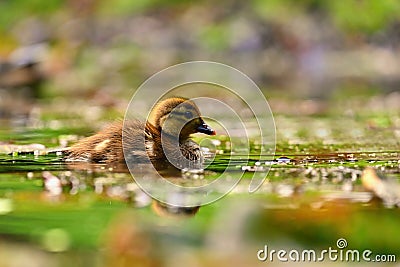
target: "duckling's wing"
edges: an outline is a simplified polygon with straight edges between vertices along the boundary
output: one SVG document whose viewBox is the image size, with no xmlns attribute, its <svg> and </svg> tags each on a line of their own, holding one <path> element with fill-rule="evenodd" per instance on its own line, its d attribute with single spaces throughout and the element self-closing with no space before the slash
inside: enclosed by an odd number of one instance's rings
<svg viewBox="0 0 400 267">
<path fill-rule="evenodd" d="M 123 161 L 122 140 L 122 123 L 118 122 L 110 125 L 101 131 L 96 134 L 89 137 L 83 139 L 73 146 L 69 148 L 68 155 L 66 161 L 76 161 L 99 162 L 110 162 Z"/>
<path fill-rule="evenodd" d="M 152 142 L 153 136 L 148 130 L 143 122 L 136 120 L 132 120 L 125 123 L 123 130 L 123 147 L 124 151 L 125 159 L 128 164 L 149 163 L 149 159 L 147 153 L 148 147 L 147 143 Z"/>
</svg>

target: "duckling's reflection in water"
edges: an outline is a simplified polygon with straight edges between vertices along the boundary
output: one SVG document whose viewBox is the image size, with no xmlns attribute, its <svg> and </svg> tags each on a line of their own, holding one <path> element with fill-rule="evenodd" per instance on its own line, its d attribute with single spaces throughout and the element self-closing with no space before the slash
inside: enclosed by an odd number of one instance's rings
<svg viewBox="0 0 400 267">
<path fill-rule="evenodd" d="M 192 217 L 197 214 L 201 206 L 187 207 L 179 206 L 167 204 L 154 199 L 152 200 L 151 208 L 154 213 L 161 217 L 176 218 L 187 218 Z M 172 182 L 178 184 L 182 184 L 183 181 L 187 181 L 189 180 L 183 177 L 183 172 L 175 168 L 167 168 L 163 169 L 159 169 L 156 173 Z M 142 175 L 146 175 L 155 177 L 156 174 L 152 171 L 150 167 L 145 164 L 139 164 L 137 167 Z M 181 192 L 169 192 L 169 198 L 182 201 L 188 196 Z M 135 173 L 140 173 L 137 169 Z M 156 183 L 153 185 L 157 187 Z M 145 194 L 144 192 L 141 193 Z"/>
<path fill-rule="evenodd" d="M 182 218 L 193 217 L 198 212 L 200 208 L 199 206 L 193 207 L 182 207 L 169 205 L 158 201 L 153 201 L 152 206 L 151 206 L 153 211 L 158 215 L 162 217 L 175 218 Z"/>
<path fill-rule="evenodd" d="M 144 207 L 150 205 L 153 212 L 158 216 L 162 217 L 182 219 L 192 217 L 197 214 L 201 206 L 185 207 L 170 205 L 150 198 L 136 183 L 132 183 L 132 178 L 128 175 L 126 181 L 123 183 L 130 184 L 134 184 L 134 191 L 133 189 L 134 196 L 133 200 L 135 207 Z M 129 174 L 129 169 L 123 164 L 116 164 L 110 165 L 100 164 L 96 164 L 85 162 L 68 162 L 68 168 L 73 171 L 82 172 L 82 171 L 92 173 L 93 177 L 100 176 L 101 178 L 101 173 L 109 173 L 110 171 L 117 174 Z M 182 171 L 173 168 L 161 170 L 155 173 L 154 169 L 146 164 L 140 164 L 136 167 L 140 170 L 142 175 L 152 175 L 154 176 L 160 174 L 165 178 L 172 180 L 188 180 L 181 177 Z M 184 198 L 184 196 L 176 192 L 171 192 L 174 198 Z"/>
<path fill-rule="evenodd" d="M 133 178 L 130 176 L 129 169 L 123 164 L 105 165 L 107 164 L 96 164 L 85 162 L 71 162 L 67 165 L 69 170 L 72 170 L 78 173 L 82 172 L 86 173 L 85 177 L 90 174 L 91 179 L 102 179 L 103 175 L 102 173 L 110 173 L 112 174 L 107 176 L 112 179 L 114 173 L 121 179 L 121 175 L 126 174 L 126 177 L 121 182 L 126 185 L 125 188 L 133 193 L 134 197 L 130 197 L 126 201 L 133 202 L 135 207 L 142 208 L 150 205 L 153 212 L 158 216 L 162 217 L 182 219 L 194 216 L 200 208 L 200 206 L 190 207 L 183 207 L 166 204 L 151 198 L 150 196 L 143 191 L 137 184 L 133 182 Z M 171 180 L 188 180 L 182 177 L 182 171 L 173 168 L 162 170 L 155 173 L 153 168 L 145 164 L 141 164 L 136 167 L 142 171 L 142 175 L 152 175 L 154 176 L 161 173 L 164 178 Z M 181 195 L 177 192 L 171 192 L 170 198 L 184 198 L 185 196 Z M 101 190 L 102 193 L 107 190 Z M 102 187 L 107 185 L 101 185 Z"/>
</svg>

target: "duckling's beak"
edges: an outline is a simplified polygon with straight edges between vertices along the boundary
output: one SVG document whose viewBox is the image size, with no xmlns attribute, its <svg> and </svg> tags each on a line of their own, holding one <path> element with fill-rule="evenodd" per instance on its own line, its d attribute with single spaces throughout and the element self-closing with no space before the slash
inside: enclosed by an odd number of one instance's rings
<svg viewBox="0 0 400 267">
<path fill-rule="evenodd" d="M 197 132 L 203 133 L 209 135 L 216 135 L 215 129 L 214 131 L 210 126 L 203 122 L 204 123 L 197 128 Z"/>
</svg>

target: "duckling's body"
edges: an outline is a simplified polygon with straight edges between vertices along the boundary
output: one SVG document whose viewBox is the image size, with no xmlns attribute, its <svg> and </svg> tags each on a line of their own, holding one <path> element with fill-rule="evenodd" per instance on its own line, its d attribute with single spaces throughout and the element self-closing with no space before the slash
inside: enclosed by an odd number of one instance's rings
<svg viewBox="0 0 400 267">
<path fill-rule="evenodd" d="M 205 124 L 196 105 L 191 101 L 186 98 L 177 98 L 169 98 L 157 104 L 152 111 L 149 121 L 143 122 L 135 120 L 126 121 L 124 126 L 123 121 L 112 124 L 95 135 L 85 138 L 69 149 L 68 159 L 76 161 L 104 162 L 109 163 L 125 163 L 125 161 L 136 163 L 147 163 L 149 158 L 154 163 L 160 165 L 167 164 L 172 158 L 176 161 L 202 163 L 202 155 L 199 145 L 189 138 L 191 133 L 202 132 L 211 135 L 216 134 L 213 130 Z M 187 163 L 182 163 L 182 166 L 174 166 L 180 168 L 187 167 Z"/>
</svg>

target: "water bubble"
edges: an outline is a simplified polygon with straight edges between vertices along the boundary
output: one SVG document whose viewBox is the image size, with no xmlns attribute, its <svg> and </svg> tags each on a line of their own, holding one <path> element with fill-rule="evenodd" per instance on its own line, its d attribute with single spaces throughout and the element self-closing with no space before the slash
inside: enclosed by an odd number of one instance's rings
<svg viewBox="0 0 400 267">
<path fill-rule="evenodd" d="M 34 176 L 33 172 L 28 172 L 27 174 L 27 178 L 30 179 L 32 179 Z"/>
<path fill-rule="evenodd" d="M 291 159 L 287 157 L 283 157 L 285 156 L 278 158 L 277 160 L 278 164 L 287 164 L 291 162 Z"/>
<path fill-rule="evenodd" d="M 70 238 L 68 234 L 65 230 L 57 228 L 53 229 L 51 229 L 44 233 L 43 237 L 42 238 L 42 245 L 47 251 L 54 252 L 62 252 L 67 250 L 70 246 Z"/>
<path fill-rule="evenodd" d="M 294 192 L 294 187 L 292 185 L 284 184 L 280 184 L 276 187 L 276 191 L 279 196 L 284 197 L 290 197 Z"/>
<path fill-rule="evenodd" d="M 9 213 L 13 210 L 13 203 L 11 199 L 4 198 L 0 198 L 0 215 L 3 215 Z"/>
</svg>

